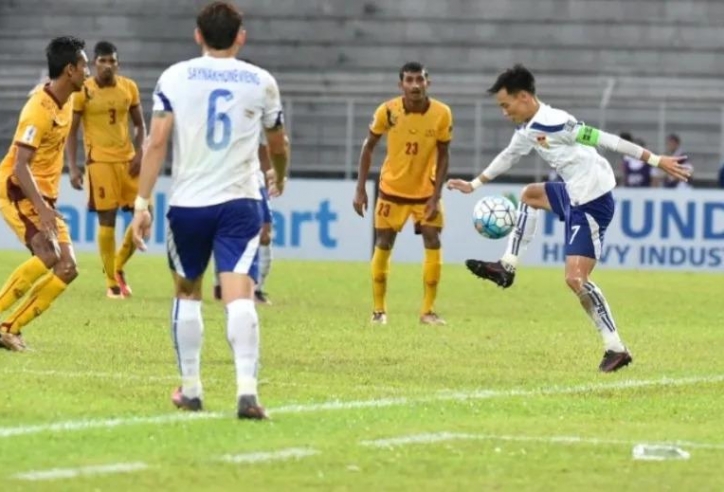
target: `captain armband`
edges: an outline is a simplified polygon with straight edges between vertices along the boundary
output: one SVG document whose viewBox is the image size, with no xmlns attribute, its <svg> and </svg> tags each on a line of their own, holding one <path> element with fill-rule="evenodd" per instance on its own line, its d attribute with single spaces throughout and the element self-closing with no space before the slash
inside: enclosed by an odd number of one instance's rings
<svg viewBox="0 0 724 492">
<path fill-rule="evenodd" d="M 598 129 L 584 125 L 582 125 L 578 130 L 576 137 L 576 142 L 583 145 L 595 147 L 599 145 L 600 132 Z"/>
</svg>

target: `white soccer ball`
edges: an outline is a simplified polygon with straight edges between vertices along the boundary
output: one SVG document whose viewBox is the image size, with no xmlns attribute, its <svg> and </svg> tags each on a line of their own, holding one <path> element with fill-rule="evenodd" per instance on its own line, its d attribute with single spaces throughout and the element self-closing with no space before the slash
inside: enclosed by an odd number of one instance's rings
<svg viewBox="0 0 724 492">
<path fill-rule="evenodd" d="M 516 219 L 516 207 L 508 198 L 501 196 L 488 196 L 482 198 L 475 204 L 473 212 L 473 224 L 478 233 L 487 238 L 494 239 L 499 239 L 505 237 L 511 232 L 515 225 Z"/>
</svg>

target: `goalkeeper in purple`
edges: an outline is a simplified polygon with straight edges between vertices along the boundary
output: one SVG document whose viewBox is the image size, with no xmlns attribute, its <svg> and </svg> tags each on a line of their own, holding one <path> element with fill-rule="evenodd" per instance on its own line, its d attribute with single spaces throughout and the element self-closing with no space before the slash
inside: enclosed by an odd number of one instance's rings
<svg viewBox="0 0 724 492">
<path fill-rule="evenodd" d="M 600 256 L 605 232 L 614 215 L 614 200 L 611 192 L 615 186 L 614 174 L 609 162 L 596 151 L 598 147 L 636 158 L 661 170 L 675 179 L 686 181 L 691 173 L 682 163 L 686 156 L 661 156 L 617 136 L 586 125 L 568 113 L 542 103 L 536 96 L 534 76 L 527 68 L 517 65 L 501 73 L 487 93 L 494 95 L 505 116 L 518 126 L 509 144 L 480 175 L 471 181 L 453 179 L 448 182 L 448 188 L 470 193 L 505 172 L 522 157 L 534 149 L 562 178 L 562 182 L 533 183 L 524 187 L 520 198 L 515 229 L 510 236 L 505 254 L 497 263 L 468 259 L 465 264 L 474 275 L 491 281 L 506 289 L 513 284 L 520 255 L 534 237 L 539 209 L 553 211 L 565 225 L 565 277 L 567 285 L 579 299 L 582 306 L 595 325 L 603 340 L 605 354 L 598 368 L 603 372 L 613 372 L 631 363 L 632 357 L 620 338 L 611 310 L 602 291 L 590 278 Z"/>
</svg>

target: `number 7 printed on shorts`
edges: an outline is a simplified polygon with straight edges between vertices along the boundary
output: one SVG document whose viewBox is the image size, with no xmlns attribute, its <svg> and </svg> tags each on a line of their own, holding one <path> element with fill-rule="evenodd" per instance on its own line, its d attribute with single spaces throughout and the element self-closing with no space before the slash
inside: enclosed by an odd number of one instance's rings
<svg viewBox="0 0 724 492">
<path fill-rule="evenodd" d="M 579 225 L 575 225 L 571 227 L 572 233 L 570 238 L 569 245 L 572 245 L 578 232 L 579 232 L 581 226 Z"/>
</svg>

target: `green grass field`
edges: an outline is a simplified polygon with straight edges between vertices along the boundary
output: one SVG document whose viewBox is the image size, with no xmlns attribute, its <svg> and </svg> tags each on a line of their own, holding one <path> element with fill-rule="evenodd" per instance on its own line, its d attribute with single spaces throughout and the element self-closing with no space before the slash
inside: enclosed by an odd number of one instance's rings
<svg viewBox="0 0 724 492">
<path fill-rule="evenodd" d="M 722 277 L 714 275 L 601 271 L 594 277 L 607 296 L 623 336 L 635 358 L 634 365 L 608 376 L 596 372 L 602 353 L 599 336 L 564 284 L 562 270 L 522 269 L 512 290 L 503 291 L 473 278 L 459 265 L 445 265 L 437 310 L 449 321 L 446 327 L 420 326 L 416 318 L 422 290 L 419 265 L 393 265 L 389 289 L 389 325 L 369 326 L 371 306 L 367 264 L 277 261 L 267 286 L 275 305 L 260 308 L 262 339 L 261 399 L 273 417 L 267 422 L 236 421 L 234 371 L 226 341 L 223 308 L 209 300 L 205 306 L 205 343 L 202 362 L 206 412 L 196 416 L 175 411 L 168 398 L 177 384 L 175 360 L 169 334 L 171 282 L 162 257 L 136 256 L 127 271 L 136 296 L 124 301 L 106 300 L 99 261 L 95 255 L 78 255 L 82 275 L 57 304 L 24 332 L 32 353 L 0 353 L 0 491 L 15 490 L 329 490 L 687 490 L 724 490 L 724 385 Z M 633 461 L 631 451 L 635 443 L 677 442 L 692 455 L 688 461 Z M 96 466 L 129 467 L 126 473 L 91 475 L 104 469 L 83 469 L 80 476 L 57 477 L 35 473 Z M 4 278 L 25 255 L 3 252 L 0 273 Z"/>
</svg>

